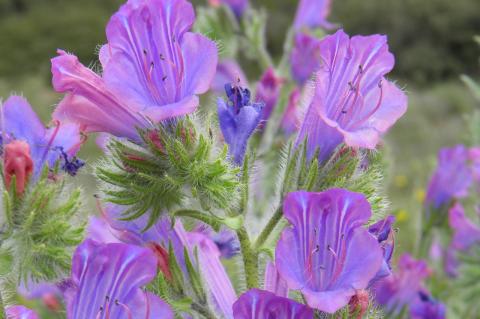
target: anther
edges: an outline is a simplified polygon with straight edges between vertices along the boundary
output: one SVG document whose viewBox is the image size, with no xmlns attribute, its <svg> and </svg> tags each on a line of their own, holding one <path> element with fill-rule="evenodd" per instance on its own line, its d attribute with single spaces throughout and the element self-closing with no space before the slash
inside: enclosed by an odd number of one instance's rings
<svg viewBox="0 0 480 319">
<path fill-rule="evenodd" d="M 165 60 L 165 56 L 161 53 L 160 53 L 159 57 L 161 60 Z"/>
<path fill-rule="evenodd" d="M 328 246 L 327 244 L 327 250 L 328 250 L 332 253 L 335 258 L 337 258 L 337 254 L 336 253 L 329 244 Z"/>
</svg>

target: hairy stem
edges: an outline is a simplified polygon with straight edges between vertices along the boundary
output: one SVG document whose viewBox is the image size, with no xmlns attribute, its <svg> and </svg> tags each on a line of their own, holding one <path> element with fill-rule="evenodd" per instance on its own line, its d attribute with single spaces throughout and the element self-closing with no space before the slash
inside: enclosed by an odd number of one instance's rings
<svg viewBox="0 0 480 319">
<path fill-rule="evenodd" d="M 277 225 L 278 223 L 281 219 L 283 215 L 282 207 L 280 206 L 274 213 L 264 228 L 259 235 L 254 245 L 254 251 L 258 251 L 267 240 L 274 229 Z"/>
<path fill-rule="evenodd" d="M 215 319 L 216 317 L 208 308 L 198 303 L 194 302 L 190 305 L 192 309 L 200 314 L 207 319 Z"/>
<path fill-rule="evenodd" d="M 246 279 L 247 288 L 253 288 L 258 287 L 258 255 L 252 248 L 250 240 L 247 232 L 244 226 L 242 226 L 236 231 L 240 244 L 243 260 Z"/>
</svg>

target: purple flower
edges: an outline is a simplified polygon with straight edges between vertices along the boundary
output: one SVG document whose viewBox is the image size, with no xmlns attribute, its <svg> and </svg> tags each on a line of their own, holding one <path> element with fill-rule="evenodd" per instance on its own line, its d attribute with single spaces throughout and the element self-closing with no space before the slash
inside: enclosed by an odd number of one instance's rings
<svg viewBox="0 0 480 319">
<path fill-rule="evenodd" d="M 233 311 L 234 319 L 265 319 L 269 318 L 282 319 L 289 319 L 293 318 L 298 319 L 314 319 L 313 310 L 302 304 L 287 298 L 278 296 L 270 292 L 258 289 L 251 289 L 240 296 L 233 306 Z"/>
<path fill-rule="evenodd" d="M 198 232 L 202 233 L 207 236 L 215 243 L 217 247 L 220 252 L 222 258 L 229 259 L 237 255 L 240 251 L 240 244 L 234 232 L 228 229 L 224 228 L 217 233 L 209 226 L 205 224 L 199 224 L 194 228 L 194 232 Z"/>
<path fill-rule="evenodd" d="M 372 235 L 376 237 L 382 249 L 384 259 L 382 265 L 380 269 L 373 280 L 371 281 L 370 285 L 379 280 L 390 275 L 391 273 L 391 259 L 393 255 L 394 247 L 394 233 L 392 229 L 392 226 L 395 221 L 395 217 L 391 215 L 384 219 L 380 220 L 369 227 L 368 230 Z"/>
<path fill-rule="evenodd" d="M 440 209 L 443 205 L 447 205 L 451 200 L 455 199 L 462 198 L 468 195 L 468 190 L 472 182 L 472 174 L 468 163 L 469 157 L 469 150 L 461 144 L 451 148 L 445 148 L 441 149 L 438 155 L 438 161 L 437 168 L 429 182 L 428 188 L 425 201 L 427 212 L 431 209 Z"/>
<path fill-rule="evenodd" d="M 173 318 L 173 311 L 165 302 L 156 296 L 140 288 L 155 278 L 157 271 L 156 258 L 150 250 L 137 246 L 117 243 L 103 244 L 91 240 L 87 240 L 76 249 L 73 259 L 71 278 L 64 288 L 68 319 L 97 318 L 101 319 L 142 318 Z"/>
<path fill-rule="evenodd" d="M 54 167 L 56 161 L 61 160 L 61 167 L 69 174 L 74 175 L 79 168 L 84 165 L 83 161 L 76 159 L 75 155 L 78 151 L 83 141 L 80 136 L 78 126 L 70 123 L 56 121 L 52 127 L 46 128 L 32 109 L 27 100 L 19 96 L 11 96 L 5 101 L 1 110 L 0 125 L 2 147 L 16 141 L 21 141 L 28 144 L 29 154 L 33 163 L 33 175 L 37 177 L 40 175 L 45 164 L 52 168 Z"/>
<path fill-rule="evenodd" d="M 293 48 L 290 56 L 291 72 L 293 78 L 298 84 L 302 85 L 313 77 L 313 74 L 320 69 L 322 56 L 320 51 L 321 41 L 312 35 L 300 32 L 295 35 Z"/>
<path fill-rule="evenodd" d="M 105 236 L 99 236 L 98 227 L 102 227 L 101 223 L 91 224 L 89 228 L 89 234 L 101 238 L 114 241 L 118 240 L 140 246 L 149 247 L 156 255 L 158 264 L 163 273 L 168 277 L 168 261 L 161 252 L 166 250 L 171 243 L 177 261 L 186 277 L 187 272 L 184 253 L 185 247 L 189 253 L 190 260 L 195 261 L 194 249 L 197 250 L 198 263 L 197 268 L 201 273 L 207 288 L 212 297 L 213 302 L 218 311 L 228 318 L 232 318 L 231 307 L 236 298 L 235 292 L 220 259 L 221 253 L 214 241 L 202 232 L 197 231 L 189 232 L 185 230 L 181 221 L 177 219 L 173 225 L 171 219 L 167 217 L 162 218 L 150 228 L 144 232 L 148 219 L 145 215 L 133 221 L 121 221 L 122 211 L 120 207 L 111 205 L 103 211 L 104 219 L 107 223 L 103 231 L 111 233 Z"/>
<path fill-rule="evenodd" d="M 410 255 L 404 253 L 400 258 L 396 272 L 384 279 L 377 282 L 374 287 L 376 302 L 384 307 L 389 312 L 397 314 L 401 312 L 403 308 L 412 303 L 418 295 L 422 288 L 423 280 L 430 275 L 430 271 L 425 261 L 413 259 Z"/>
<path fill-rule="evenodd" d="M 430 296 L 428 292 L 422 290 L 418 292 L 417 296 L 414 300 L 410 306 L 410 314 L 412 319 L 442 319 L 446 318 L 446 310 L 445 305 L 437 301 Z"/>
<path fill-rule="evenodd" d="M 323 162 L 329 158 L 337 146 L 343 143 L 351 147 L 373 149 L 378 143 L 381 135 L 387 131 L 405 112 L 407 107 L 407 99 L 405 95 L 394 83 L 387 81 L 384 77 L 394 66 L 394 57 L 388 50 L 387 40 L 385 36 L 378 35 L 350 37 L 340 29 L 333 35 L 325 37 L 320 44 L 321 59 L 322 63 L 320 69 L 316 74 L 316 83 L 315 94 L 307 112 L 297 139 L 297 145 L 304 141 L 308 136 L 308 155 L 312 156 L 318 147 L 320 149 L 319 160 Z"/>
<path fill-rule="evenodd" d="M 480 147 L 473 147 L 469 149 L 469 158 L 471 162 L 471 166 L 472 174 L 474 179 L 477 184 L 480 183 Z"/>
<path fill-rule="evenodd" d="M 467 218 L 464 211 L 463 207 L 460 203 L 456 203 L 453 207 L 450 208 L 448 217 L 449 221 L 449 225 L 453 231 L 453 236 L 451 244 L 451 248 L 456 250 L 465 251 L 469 249 L 473 244 L 480 241 L 480 227 L 476 225 Z"/>
<path fill-rule="evenodd" d="M 247 88 L 243 88 L 232 84 L 226 84 L 225 87 L 226 94 L 229 102 L 225 102 L 222 98 L 218 98 L 218 114 L 220 127 L 225 140 L 229 147 L 229 153 L 233 160 L 237 165 L 241 165 L 245 154 L 249 138 L 252 134 L 260 121 L 262 114 L 263 103 L 250 103 L 250 92 Z"/>
<path fill-rule="evenodd" d="M 212 297 L 214 305 L 219 313 L 225 318 L 233 318 L 232 307 L 236 299 L 236 295 L 231 282 L 220 260 L 220 252 L 215 244 L 206 235 L 199 233 L 191 232 L 186 235 L 187 243 L 185 243 L 189 249 L 190 253 L 193 257 L 194 250 L 197 249 L 199 267 L 198 267 Z"/>
<path fill-rule="evenodd" d="M 281 122 L 281 126 L 285 134 L 289 135 L 295 133 L 298 129 L 300 125 L 299 121 L 300 103 L 301 94 L 299 89 L 295 88 L 290 94 L 288 103 L 283 115 Z"/>
<path fill-rule="evenodd" d="M 188 32 L 195 20 L 193 6 L 185 0 L 130 0 L 110 19 L 106 29 L 108 43 L 100 49 L 100 59 L 103 69 L 102 77 L 80 64 L 75 56 L 59 50 L 59 56 L 52 60 L 53 86 L 59 92 L 68 93 L 56 110 L 54 116 L 59 119 L 67 118 L 80 123 L 86 132 L 106 132 L 117 136 L 138 139 L 135 127 L 148 127 L 152 121 L 158 122 L 194 112 L 199 103 L 198 95 L 207 91 L 214 76 L 217 62 L 217 50 L 214 42 L 201 35 Z"/>
<path fill-rule="evenodd" d="M 333 24 L 332 24 L 326 20 L 327 17 L 330 13 L 332 0 L 300 0 L 297 10 L 294 23 L 294 27 L 297 31 L 305 27 L 311 29 L 319 27 L 329 29 L 333 27 Z"/>
<path fill-rule="evenodd" d="M 210 5 L 215 6 L 219 6 L 220 4 L 224 4 L 228 6 L 234 13 L 237 18 L 240 18 L 248 7 L 249 5 L 249 1 L 247 0 L 209 0 Z"/>
<path fill-rule="evenodd" d="M 455 278 L 458 274 L 458 267 L 457 252 L 467 252 L 473 244 L 480 242 L 480 228 L 470 220 L 469 220 L 465 214 L 463 206 L 457 202 L 449 209 L 448 216 L 449 225 L 453 232 L 451 241 L 445 256 L 445 270 L 448 275 Z"/>
<path fill-rule="evenodd" d="M 236 61 L 227 59 L 222 61 L 218 63 L 215 76 L 213 80 L 211 85 L 211 89 L 219 93 L 223 93 L 225 87 L 225 83 L 235 83 L 239 86 L 244 87 L 248 87 L 248 81 L 243 71 Z"/>
<path fill-rule="evenodd" d="M 34 311 L 27 308 L 23 306 L 17 305 L 13 306 L 10 306 L 6 308 L 6 313 L 7 319 L 39 319 L 39 317 Z"/>
<path fill-rule="evenodd" d="M 270 66 L 264 73 L 257 84 L 256 91 L 255 101 L 258 103 L 263 103 L 264 105 L 262 112 L 262 121 L 267 121 L 270 117 L 273 110 L 277 104 L 280 94 L 280 91 L 283 85 L 284 80 L 276 75 L 274 69 Z"/>
<path fill-rule="evenodd" d="M 281 276 L 287 282 L 289 289 L 300 290 L 309 306 L 331 314 L 346 305 L 357 290 L 365 289 L 380 268 L 383 260 L 381 248 L 376 238 L 369 233 L 363 226 L 369 219 L 371 215 L 371 208 L 364 195 L 341 189 L 331 189 L 320 193 L 310 193 L 301 191 L 288 194 L 284 202 L 283 212 L 285 217 L 293 226 L 284 230 L 276 248 L 276 266 Z"/>
<path fill-rule="evenodd" d="M 288 297 L 288 288 L 287 284 L 280 275 L 276 267 L 273 262 L 270 261 L 266 263 L 265 271 L 264 288 L 265 290 L 273 293 L 278 296 L 283 297 Z"/>
</svg>

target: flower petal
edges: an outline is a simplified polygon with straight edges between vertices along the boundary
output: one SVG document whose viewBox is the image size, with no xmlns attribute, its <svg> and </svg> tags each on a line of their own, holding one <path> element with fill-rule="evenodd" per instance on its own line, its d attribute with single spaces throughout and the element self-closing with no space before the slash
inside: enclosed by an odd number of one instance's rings
<svg viewBox="0 0 480 319">
<path fill-rule="evenodd" d="M 270 292 L 258 289 L 250 289 L 250 290 L 241 295 L 233 306 L 234 319 L 263 319 L 267 318 L 284 319 L 314 319 L 313 310 L 302 304 L 287 298 L 277 296 Z"/>
<path fill-rule="evenodd" d="M 284 203 L 284 215 L 293 226 L 284 230 L 276 248 L 276 264 L 279 272 L 286 281 L 290 289 L 296 289 L 301 290 L 310 306 L 331 313 L 346 305 L 357 289 L 365 289 L 382 264 L 382 252 L 377 241 L 363 226 L 368 220 L 371 215 L 370 205 L 362 194 L 350 192 L 342 189 L 332 189 L 321 193 L 295 192 L 288 195 Z"/>
</svg>

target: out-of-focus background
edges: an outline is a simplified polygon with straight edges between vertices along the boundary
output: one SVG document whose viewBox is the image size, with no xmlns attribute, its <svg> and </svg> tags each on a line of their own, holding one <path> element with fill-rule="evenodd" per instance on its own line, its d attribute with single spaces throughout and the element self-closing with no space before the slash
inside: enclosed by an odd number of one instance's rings
<svg viewBox="0 0 480 319">
<path fill-rule="evenodd" d="M 408 93 L 410 100 L 408 112 L 387 135 L 385 147 L 389 156 L 388 193 L 401 230 L 399 237 L 406 237 L 415 226 L 428 177 L 434 166 L 436 153 L 441 146 L 450 146 L 464 141 L 468 133 L 467 120 L 473 109 L 479 106 L 460 79 L 460 75 L 466 74 L 474 78 L 479 78 L 479 64 L 480 48 L 474 40 L 474 35 L 480 35 L 480 0 L 334 0 L 333 9 L 329 20 L 341 26 L 350 34 L 362 34 L 381 33 L 388 35 L 390 46 L 396 57 L 395 71 L 389 76 L 398 82 Z M 5 100 L 11 92 L 23 94 L 40 114 L 43 120 L 47 122 L 56 102 L 61 98 L 51 90 L 50 58 L 54 56 L 56 47 L 75 53 L 85 65 L 92 65 L 96 60 L 96 47 L 105 42 L 104 29 L 109 17 L 124 0 L 0 0 L 0 96 Z M 280 54 L 285 34 L 293 18 L 297 0 L 258 0 L 252 1 L 255 8 L 264 7 L 269 15 L 267 29 L 269 48 L 277 58 Z M 91 141 L 82 151 L 81 157 L 89 162 L 95 161 L 99 153 Z M 80 177 L 90 191 L 95 187 L 85 170 Z M 206 5 L 206 0 L 194 0 L 195 4 Z M 400 240 L 400 244 L 409 245 L 409 241 Z"/>
</svg>

